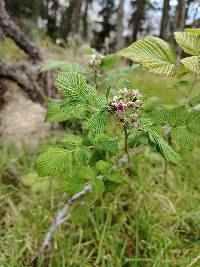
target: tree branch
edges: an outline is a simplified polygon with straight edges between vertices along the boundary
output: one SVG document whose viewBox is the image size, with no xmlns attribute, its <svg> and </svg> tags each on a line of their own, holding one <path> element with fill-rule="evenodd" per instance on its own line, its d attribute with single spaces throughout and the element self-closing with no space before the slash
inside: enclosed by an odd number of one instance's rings
<svg viewBox="0 0 200 267">
<path fill-rule="evenodd" d="M 35 87 L 33 82 L 25 73 L 25 72 L 19 69 L 12 67 L 0 60 L 0 78 L 6 78 L 13 81 L 17 83 L 32 100 L 33 101 L 42 103 L 43 101 L 43 97 L 36 87 Z"/>
<path fill-rule="evenodd" d="M 74 202 L 80 199 L 86 194 L 91 191 L 91 184 L 89 183 L 90 184 L 86 184 L 82 191 L 79 192 L 72 196 L 67 202 L 62 209 L 59 209 L 49 229 L 41 246 L 39 249 L 39 253 L 43 253 L 46 248 L 50 246 L 50 242 L 52 238 L 52 235 L 59 225 L 68 220 L 69 220 L 70 216 L 69 214 L 66 218 L 65 216 Z"/>
<path fill-rule="evenodd" d="M 25 36 L 21 31 L 17 25 L 12 21 L 7 12 L 5 8 L 5 4 L 4 0 L 0 0 L 0 26 L 6 36 L 11 38 L 25 53 L 29 55 L 30 58 L 37 62 L 42 60 L 42 56 L 37 46 L 28 40 Z"/>
</svg>

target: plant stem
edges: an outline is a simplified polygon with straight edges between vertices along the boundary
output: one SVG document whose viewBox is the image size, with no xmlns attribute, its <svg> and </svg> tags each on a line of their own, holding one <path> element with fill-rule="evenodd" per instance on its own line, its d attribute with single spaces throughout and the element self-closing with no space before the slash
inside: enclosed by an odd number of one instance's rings
<svg viewBox="0 0 200 267">
<path fill-rule="evenodd" d="M 94 74 L 94 79 L 96 91 L 98 89 L 97 76 L 97 71 L 95 69 Z"/>
<path fill-rule="evenodd" d="M 129 136 L 125 123 L 124 126 L 124 151 L 127 156 L 128 161 L 128 165 L 130 162 L 130 158 L 128 148 L 128 136 Z"/>
</svg>

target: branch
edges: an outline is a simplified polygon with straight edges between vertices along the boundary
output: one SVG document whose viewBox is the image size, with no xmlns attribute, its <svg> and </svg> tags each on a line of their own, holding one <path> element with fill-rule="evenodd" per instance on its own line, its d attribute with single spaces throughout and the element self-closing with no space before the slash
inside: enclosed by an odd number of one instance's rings
<svg viewBox="0 0 200 267">
<path fill-rule="evenodd" d="M 22 88 L 25 92 L 34 102 L 38 102 L 42 103 L 43 101 L 43 97 L 36 87 L 35 87 L 33 82 L 25 73 L 25 72 L 19 69 L 12 67 L 0 60 L 0 78 L 6 78 L 15 82 Z"/>
<path fill-rule="evenodd" d="M 52 235 L 59 225 L 68 220 L 69 220 L 70 216 L 69 214 L 66 218 L 65 216 L 74 202 L 80 199 L 86 194 L 91 191 L 91 185 L 90 183 L 86 185 L 85 186 L 82 191 L 79 192 L 72 196 L 67 202 L 62 209 L 59 209 L 49 229 L 41 246 L 39 249 L 39 253 L 43 253 L 46 248 L 50 246 L 50 242 L 52 238 Z"/>
<path fill-rule="evenodd" d="M 42 60 L 42 56 L 37 46 L 28 40 L 25 36 L 21 31 L 17 25 L 12 21 L 7 12 L 5 8 L 5 4 L 4 0 L 0 0 L 0 26 L 6 36 L 11 38 L 25 53 L 29 55 L 29 57 L 33 59 L 35 61 L 40 61 Z"/>
</svg>

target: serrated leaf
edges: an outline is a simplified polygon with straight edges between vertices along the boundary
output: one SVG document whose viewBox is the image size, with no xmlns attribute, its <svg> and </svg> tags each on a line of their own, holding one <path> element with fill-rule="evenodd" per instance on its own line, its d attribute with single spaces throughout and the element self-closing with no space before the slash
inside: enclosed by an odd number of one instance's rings
<svg viewBox="0 0 200 267">
<path fill-rule="evenodd" d="M 172 128 L 171 131 L 172 140 L 177 144 L 180 149 L 184 151 L 186 150 L 190 150 L 192 148 L 193 138 L 192 134 L 188 131 L 187 127 L 175 127 L 177 128 Z"/>
<path fill-rule="evenodd" d="M 92 185 L 92 192 L 97 196 L 98 196 L 102 195 L 105 190 L 105 186 L 103 180 L 101 179 L 96 179 L 98 178 L 94 179 L 93 178 Z"/>
<path fill-rule="evenodd" d="M 103 111 L 92 115 L 88 122 L 89 134 L 89 138 L 90 140 L 94 140 L 97 137 L 103 133 L 106 127 L 108 119 L 108 113 L 104 111 Z"/>
<path fill-rule="evenodd" d="M 40 177 L 49 176 L 55 176 L 65 171 L 71 162 L 72 158 L 72 156 L 71 152 L 67 150 L 62 148 L 50 147 L 43 153 L 39 156 L 36 162 L 36 167 L 38 174 Z"/>
<path fill-rule="evenodd" d="M 89 104 L 95 104 L 95 102 L 97 97 L 95 88 L 87 84 L 85 80 L 82 75 L 76 73 L 66 72 L 59 72 L 57 76 L 56 83 L 56 87 L 60 94 L 69 99 L 75 101 L 83 102 L 83 101 Z"/>
<path fill-rule="evenodd" d="M 48 107 L 45 118 L 45 122 L 62 122 L 67 120 L 68 119 L 68 115 L 61 110 L 60 106 L 64 104 L 65 102 L 64 100 L 54 99 L 49 98 L 47 103 Z"/>
<path fill-rule="evenodd" d="M 81 146 L 82 142 L 82 138 L 80 136 L 71 134 L 69 134 L 65 135 L 65 137 L 63 139 L 62 138 L 60 142 L 63 144 L 68 148 L 76 148 L 80 146 Z"/>
<path fill-rule="evenodd" d="M 188 119 L 186 123 L 189 131 L 197 135 L 200 135 L 200 111 L 198 110 L 192 110 L 189 115 Z"/>
<path fill-rule="evenodd" d="M 79 118 L 79 119 L 84 117 L 86 113 L 87 109 L 87 105 L 82 101 L 68 101 L 70 102 L 65 102 L 65 104 L 61 105 L 60 110 L 65 113 L 68 118 Z"/>
<path fill-rule="evenodd" d="M 88 165 L 89 161 L 91 157 L 90 153 L 88 153 L 90 152 L 84 149 L 79 149 L 81 150 L 77 150 L 75 153 L 76 161 L 81 165 Z"/>
<path fill-rule="evenodd" d="M 188 32 L 176 32 L 174 33 L 176 41 L 183 51 L 189 54 L 194 55 L 200 55 L 200 35 L 194 33 Z"/>
<path fill-rule="evenodd" d="M 100 96 L 97 101 L 97 108 L 101 111 L 102 111 L 106 110 L 108 105 L 107 100 L 105 96 Z"/>
<path fill-rule="evenodd" d="M 174 51 L 169 45 L 168 43 L 159 38 L 155 37 L 148 37 L 143 40 L 140 40 L 134 43 L 127 48 L 124 49 L 119 52 L 119 56 L 120 55 L 133 61 L 139 63 L 143 66 L 148 70 L 156 74 L 170 76 L 175 74 L 176 72 L 176 63 L 177 57 Z"/>
<path fill-rule="evenodd" d="M 104 174 L 108 173 L 112 166 L 111 164 L 105 161 L 101 160 L 99 160 L 96 164 L 96 168 L 100 173 Z"/>
<path fill-rule="evenodd" d="M 164 123 L 165 120 L 167 116 L 167 113 L 164 111 L 153 111 L 155 112 L 150 112 L 152 113 L 148 114 L 148 117 L 151 121 L 152 125 L 156 125 Z"/>
<path fill-rule="evenodd" d="M 120 183 L 123 182 L 124 178 L 123 174 L 119 172 L 112 172 L 106 175 L 107 179 L 111 181 L 116 183 Z"/>
<path fill-rule="evenodd" d="M 200 74 L 200 56 L 190 56 L 192 57 L 188 57 L 181 59 L 181 63 L 189 70 L 198 74 Z"/>
<path fill-rule="evenodd" d="M 180 106 L 176 108 L 169 113 L 167 119 L 170 125 L 174 127 L 175 126 L 179 125 L 184 124 L 185 120 L 186 121 L 188 117 L 188 112 L 186 108 L 186 106 Z"/>
<path fill-rule="evenodd" d="M 150 144 L 152 144 L 157 147 L 156 148 L 161 154 L 165 159 L 175 164 L 179 163 L 180 157 L 167 143 L 159 134 L 153 131 L 149 130 L 148 132 L 148 136 L 149 138 Z"/>
<path fill-rule="evenodd" d="M 82 178 L 86 180 L 91 180 L 96 177 L 96 172 L 90 167 L 86 166 L 82 166 L 77 170 L 76 174 L 77 176 Z"/>
<path fill-rule="evenodd" d="M 66 177 L 65 186 L 65 191 L 71 195 L 73 195 L 78 192 L 80 192 L 83 188 L 85 184 L 85 180 L 82 178 L 76 175 L 72 175 L 74 176 L 70 176 Z"/>
<path fill-rule="evenodd" d="M 99 136 L 101 137 L 95 139 L 94 144 L 95 147 L 100 150 L 109 152 L 113 154 L 116 154 L 117 153 L 119 149 L 118 145 L 116 141 L 111 139 L 107 139 L 107 138 L 103 136 Z"/>
</svg>

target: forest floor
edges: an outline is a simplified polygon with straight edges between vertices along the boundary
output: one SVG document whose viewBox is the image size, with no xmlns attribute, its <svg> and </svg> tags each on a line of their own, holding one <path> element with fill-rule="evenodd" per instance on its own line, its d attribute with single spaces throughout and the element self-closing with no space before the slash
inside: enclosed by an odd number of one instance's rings
<svg viewBox="0 0 200 267">
<path fill-rule="evenodd" d="M 199 179 L 200 175 L 199 159 L 200 155 L 199 142 L 193 152 L 185 153 L 181 163 L 177 166 L 166 166 L 161 158 L 153 152 L 146 150 L 132 159 L 136 174 L 119 187 L 115 194 L 107 193 L 97 202 L 92 206 L 87 223 L 81 225 L 77 224 L 65 223 L 55 232 L 52 243 L 52 248 L 43 256 L 39 257 L 37 263 L 32 263 L 38 247 L 41 243 L 58 207 L 62 205 L 63 201 L 62 197 L 64 190 L 62 182 L 44 178 L 37 178 L 34 167 L 35 158 L 49 145 L 56 143 L 56 138 L 52 132 L 52 137 L 41 142 L 38 147 L 33 149 L 25 145 L 19 150 L 10 144 L 1 144 L 0 169 L 0 267 L 44 266 L 55 267 L 71 266 L 76 267 L 93 267 L 97 266 L 108 267 L 171 267 L 200 266 L 200 187 Z M 161 97 L 166 104 L 173 104 L 180 97 L 175 89 L 173 89 L 174 79 L 169 84 L 165 78 L 157 78 L 147 73 L 136 73 L 134 80 L 136 85 L 145 93 Z M 36 181 L 34 187 L 15 185 L 16 176 L 27 181 Z"/>
</svg>

